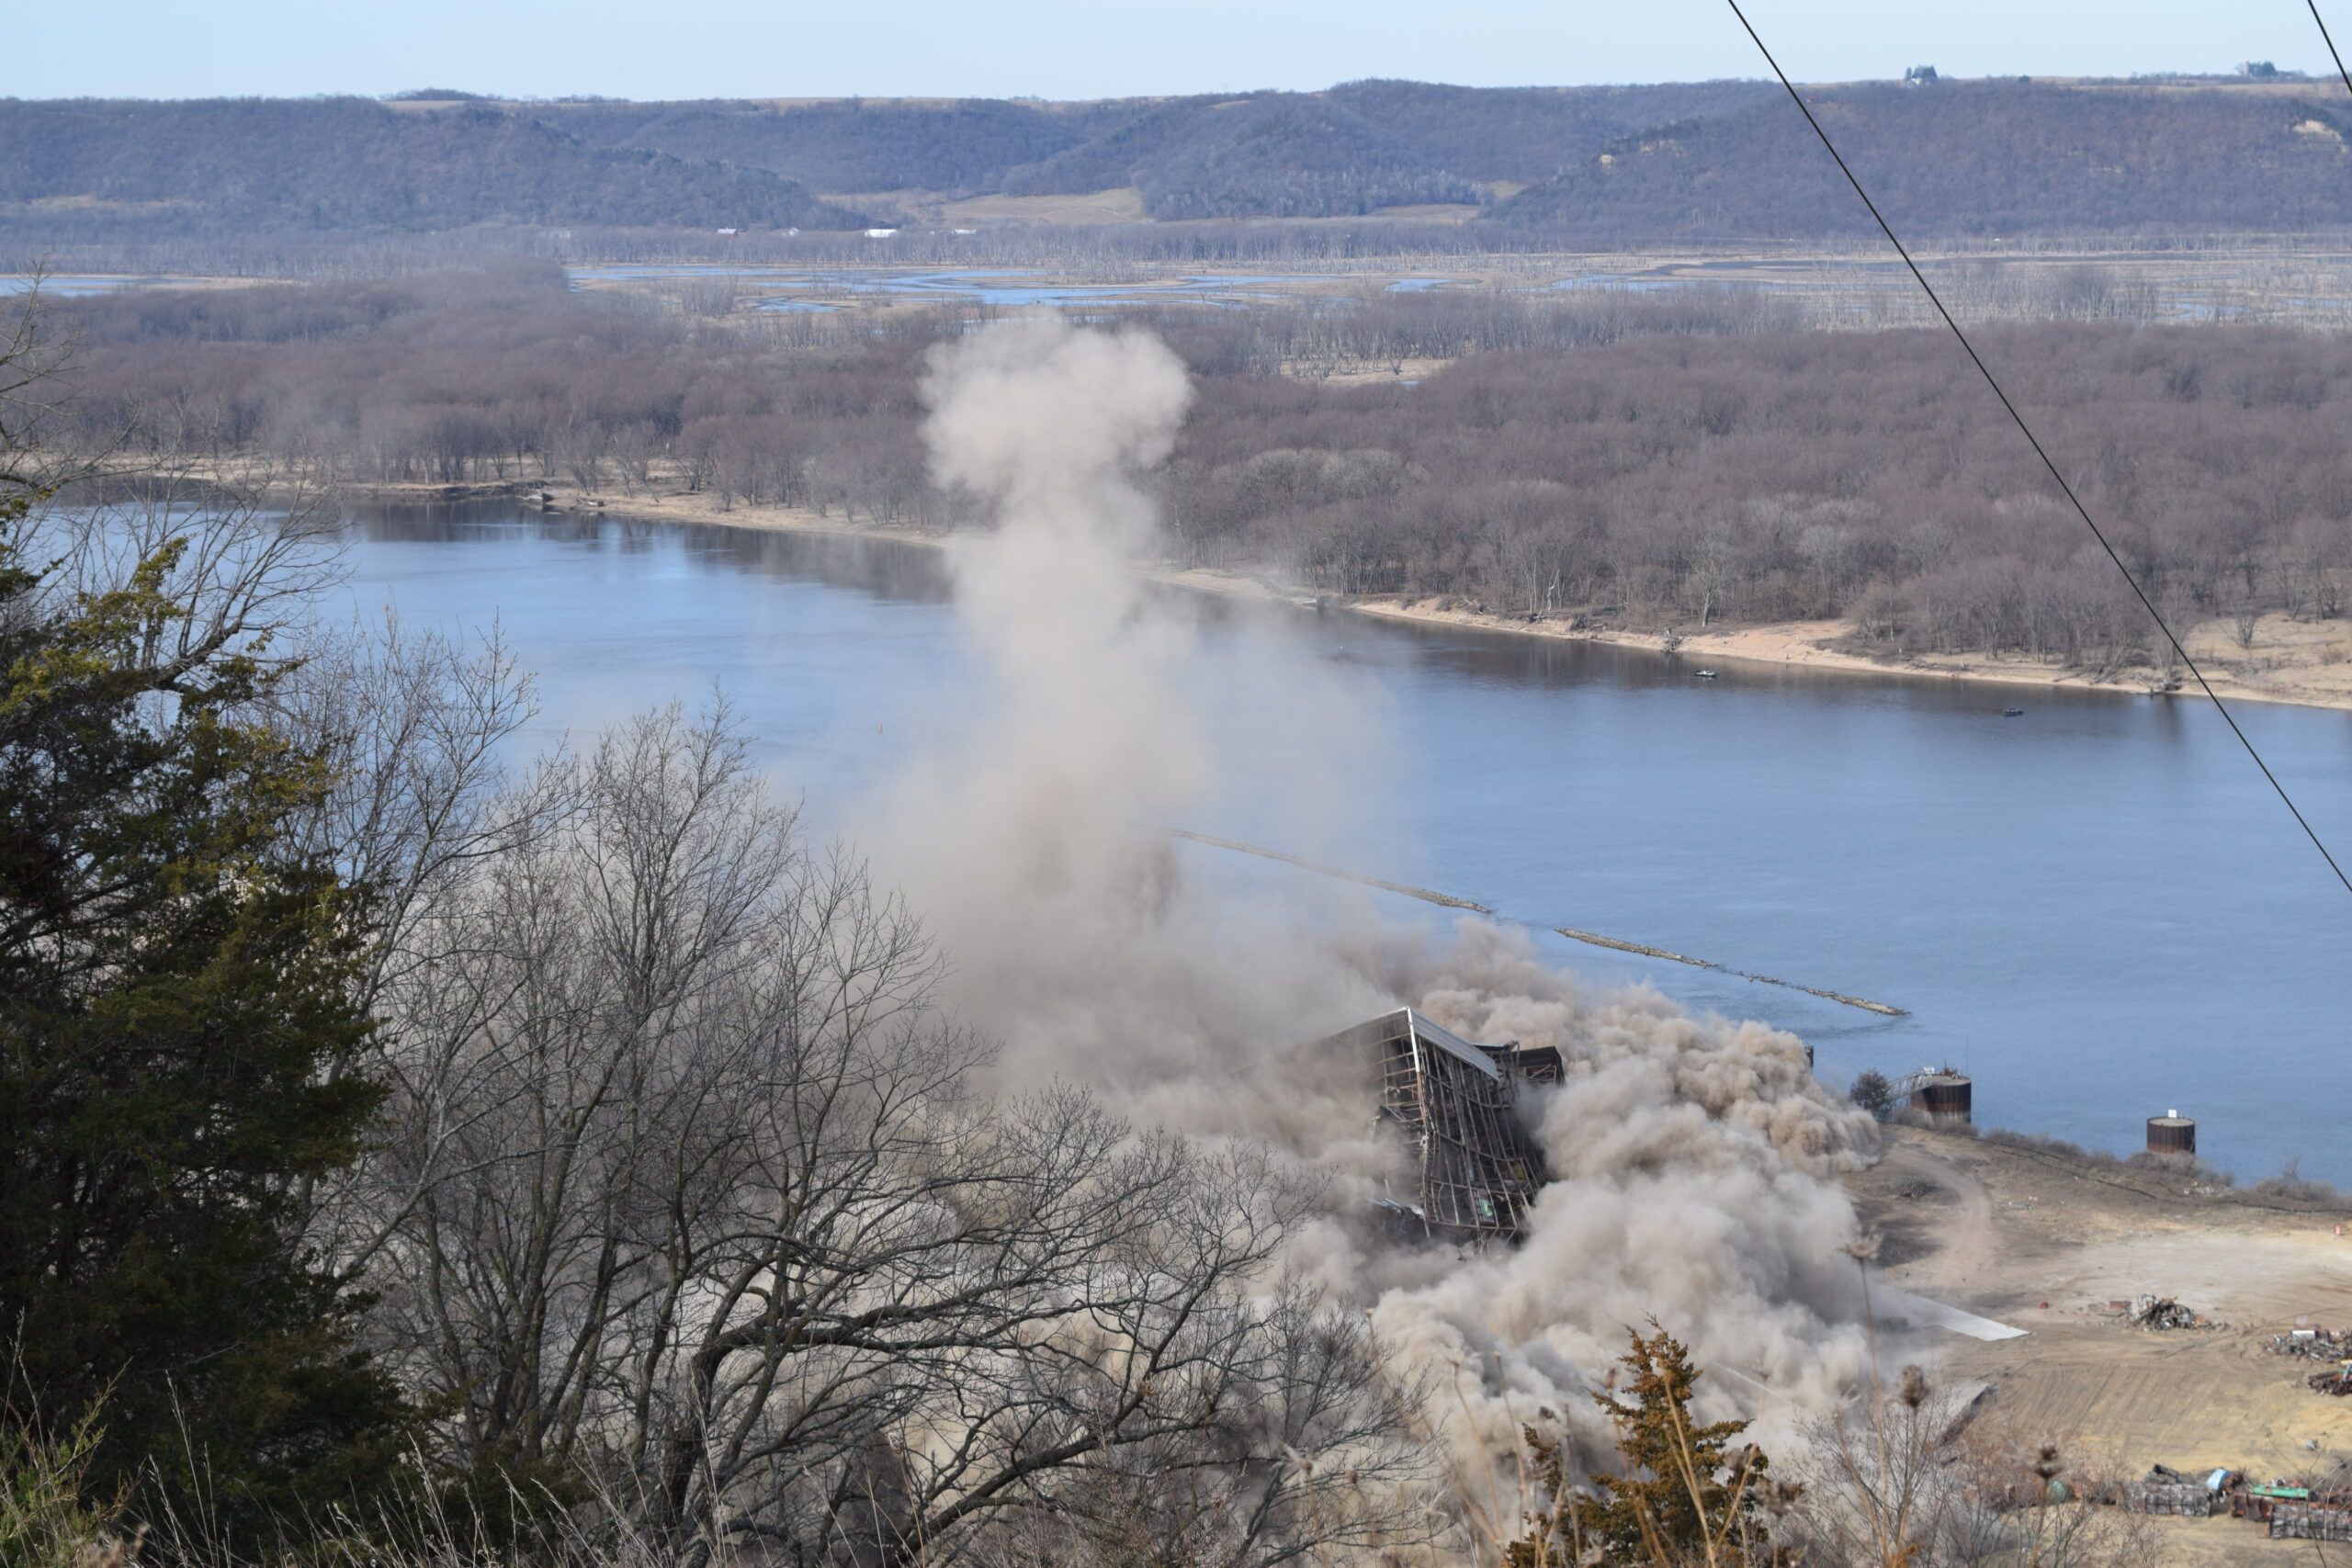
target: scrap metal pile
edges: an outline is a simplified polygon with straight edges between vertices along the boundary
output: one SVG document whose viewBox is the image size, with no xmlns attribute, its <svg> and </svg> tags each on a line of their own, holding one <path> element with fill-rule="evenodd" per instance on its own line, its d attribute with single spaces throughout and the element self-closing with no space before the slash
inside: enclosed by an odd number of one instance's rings
<svg viewBox="0 0 2352 1568">
<path fill-rule="evenodd" d="M 2352 1361 L 2348 1361 L 2334 1370 L 2310 1375 L 2305 1379 L 2306 1386 L 2318 1393 L 2339 1397 L 2352 1395 Z"/>
<path fill-rule="evenodd" d="M 2228 1327 L 2225 1323 L 2207 1318 L 2173 1298 L 2163 1298 L 2148 1295 L 2140 1298 L 2130 1314 L 2130 1321 L 2133 1326 L 2148 1331 L 2187 1330 L 2215 1330 Z"/>
<path fill-rule="evenodd" d="M 2226 1510 L 2235 1517 L 2266 1524 L 2270 1538 L 2352 1541 L 2352 1490 L 2341 1467 L 2326 1477 L 2303 1477 L 2300 1483 L 2281 1477 L 2263 1484 L 2242 1472 L 2225 1469 L 2192 1473 L 2157 1463 L 2143 1480 L 2126 1483 L 2116 1500 L 2126 1512 L 2203 1517 Z"/>
<path fill-rule="evenodd" d="M 2335 1476 L 2298 1485 L 2284 1478 L 2276 1478 L 2268 1484 L 2256 1483 L 2241 1474 L 2231 1473 L 2223 1489 L 2231 1513 L 2237 1517 L 2267 1523 L 2270 1538 L 2352 1541 L 2352 1488 L 2346 1487 L 2340 1467 Z"/>
<path fill-rule="evenodd" d="M 2352 1359 L 2352 1330 L 2338 1331 L 2323 1328 L 2300 1327 L 2267 1339 L 2263 1346 L 2267 1352 L 2335 1363 Z"/>
<path fill-rule="evenodd" d="M 2303 1382 L 2313 1392 L 2337 1397 L 2352 1396 L 2352 1329 L 2332 1329 L 2304 1326 L 2267 1338 L 2263 1345 L 2267 1353 L 2329 1363 L 2327 1370 L 2308 1375 Z"/>
<path fill-rule="evenodd" d="M 2262 1482 L 2241 1471 L 2226 1468 L 2184 1471 L 2158 1463 L 2141 1480 L 2125 1483 L 2114 1499 L 2126 1512 L 2201 1517 L 2225 1509 L 2235 1517 L 2265 1524 L 2270 1539 L 2352 1542 L 2352 1464 L 2339 1461 L 2324 1471 Z M 2324 1330 L 2306 1326 L 2267 1338 L 2264 1348 L 2273 1354 L 2324 1359 L 2352 1350 L 2352 1330 Z M 2132 1320 L 2147 1327 L 2213 1326 L 2173 1301 L 2143 1297 Z M 2334 1394 L 2352 1394 L 2352 1358 L 2341 1366 L 2306 1379 L 2311 1387 Z"/>
</svg>

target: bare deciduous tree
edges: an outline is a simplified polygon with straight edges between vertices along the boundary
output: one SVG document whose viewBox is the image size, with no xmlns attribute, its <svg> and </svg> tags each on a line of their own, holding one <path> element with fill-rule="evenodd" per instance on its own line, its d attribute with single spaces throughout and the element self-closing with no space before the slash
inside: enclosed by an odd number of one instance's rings
<svg viewBox="0 0 2352 1568">
<path fill-rule="evenodd" d="M 1803 1550 L 1803 1562 L 1826 1568 L 1884 1568 L 1897 1563 L 1927 1568 L 1986 1568 L 2026 1562 L 2055 1568 L 2117 1568 L 2154 1560 L 2158 1553 L 2144 1519 L 2105 1505 L 2112 1480 L 2071 1469 L 2055 1443 L 2021 1440 L 1995 1419 L 1973 1421 L 1974 1410 L 1911 1366 L 1892 1389 L 1876 1388 L 1851 1406 L 1813 1423 L 1808 1485 L 1790 1520 L 1791 1542 Z"/>
<path fill-rule="evenodd" d="M 586 1479 L 625 1505 L 632 1528 L 689 1564 L 752 1541 L 790 1560 L 895 1561 L 981 1548 L 1012 1518 L 1082 1536 L 1148 1507 L 1202 1518 L 1263 1562 L 1307 1541 L 1396 1528 L 1386 1484 L 1409 1465 L 1360 1324 L 1277 1277 L 1276 1258 L 1316 1192 L 1262 1152 L 1209 1152 L 1125 1125 L 1069 1087 L 983 1102 L 967 1087 L 989 1047 L 934 1011 L 935 957 L 912 919 L 843 854 L 811 852 L 790 814 L 769 804 L 722 712 L 692 722 L 674 710 L 635 720 L 538 787 L 531 820 L 415 919 L 383 982 L 395 1123 L 353 1201 L 387 1237 L 371 1266 L 387 1346 L 413 1382 L 448 1404 L 458 1462 Z"/>
</svg>

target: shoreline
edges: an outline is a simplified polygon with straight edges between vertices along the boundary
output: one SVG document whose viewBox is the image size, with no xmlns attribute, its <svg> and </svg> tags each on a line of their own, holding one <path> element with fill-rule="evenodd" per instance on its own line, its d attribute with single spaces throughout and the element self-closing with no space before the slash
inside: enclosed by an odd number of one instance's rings
<svg viewBox="0 0 2352 1568">
<path fill-rule="evenodd" d="M 1583 627 L 1451 607 L 1447 597 L 1321 595 L 1255 575 L 1219 569 L 1159 566 L 1138 569 L 1152 582 L 1244 599 L 1331 608 L 1376 619 L 1562 642 L 1582 642 L 1678 655 L 1690 660 L 1982 684 L 2199 700 L 2204 694 L 2191 683 L 2161 690 L 2144 666 L 2102 681 L 2086 671 L 2020 659 L 1924 655 L 1889 660 L 1825 646 L 1851 631 L 1850 624 L 1836 620 L 1780 623 L 1682 634 L 1671 649 L 1664 633 Z M 2246 662 L 2262 668 L 2239 670 L 2225 622 L 2199 622 L 2183 638 L 2222 699 L 2352 711 L 2352 620 L 2309 623 L 2273 612 L 2260 618 Z M 592 506 L 572 486 L 548 486 L 558 498 L 548 516 L 597 517 L 870 539 L 935 549 L 947 547 L 946 533 L 906 525 L 855 523 L 801 508 L 764 505 L 722 506 L 707 494 L 635 497 Z M 473 501 L 519 501 L 540 486 L 492 484 L 470 486 L 353 486 L 347 493 L 377 503 L 444 505 Z"/>
<path fill-rule="evenodd" d="M 1995 656 L 1915 655 L 1902 660 L 1883 659 L 1826 646 L 1851 631 L 1851 624 L 1837 620 L 1775 623 L 1717 631 L 1683 633 L 1670 649 L 1664 634 L 1538 623 L 1383 597 L 1346 602 L 1346 607 L 1360 615 L 1416 624 L 1449 626 L 1557 641 L 1588 642 L 1677 655 L 1702 664 L 1713 661 L 1968 683 L 2201 700 L 2205 694 L 2191 682 L 2161 688 L 2146 667 L 2135 667 L 2106 679 L 2049 661 Z M 2182 638 L 2221 699 L 2352 711 L 2352 625 L 2324 623 L 2312 626 L 2277 612 L 2261 617 L 2255 652 L 2272 656 L 2268 684 L 2255 684 L 2229 667 L 2223 622 L 2199 623 Z M 2281 650 L 2316 654 L 2306 660 L 2279 660 Z"/>
</svg>

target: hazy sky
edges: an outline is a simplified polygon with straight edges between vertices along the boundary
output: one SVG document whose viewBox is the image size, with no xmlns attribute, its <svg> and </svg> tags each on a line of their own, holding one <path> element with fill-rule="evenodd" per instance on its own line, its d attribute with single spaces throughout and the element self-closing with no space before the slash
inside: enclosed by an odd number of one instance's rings
<svg viewBox="0 0 2352 1568">
<path fill-rule="evenodd" d="M 790 0 L 104 0 L 90 6 L 40 0 L 17 9 L 0 67 L 0 95 L 19 96 L 380 94 L 427 85 L 507 95 L 597 94 L 628 97 L 1032 95 L 1065 98 L 1276 87 L 1314 88 L 1369 75 L 1494 85 L 1657 81 L 1762 74 L 1760 62 L 1721 0 L 847 0 L 822 6 Z M 2123 74 L 2145 71 L 2225 71 L 2252 57 L 2296 70 L 2329 68 L 2301 0 L 1753 0 L 1748 12 L 1792 74 L 1811 81 L 1896 76 L 1910 63 L 1933 63 L 1947 74 Z M 2322 0 L 2340 41 L 2352 46 L 2352 0 Z"/>
</svg>

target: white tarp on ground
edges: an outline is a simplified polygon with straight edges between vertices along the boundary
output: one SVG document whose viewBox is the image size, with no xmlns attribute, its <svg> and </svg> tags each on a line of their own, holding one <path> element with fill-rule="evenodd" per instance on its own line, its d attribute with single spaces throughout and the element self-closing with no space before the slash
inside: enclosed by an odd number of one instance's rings
<svg viewBox="0 0 2352 1568">
<path fill-rule="evenodd" d="M 1874 1280 L 1871 1292 L 1874 1315 L 1881 1323 L 1895 1326 L 1940 1327 L 1981 1340 L 1996 1341 L 2025 1337 L 2030 1331 L 1988 1319 Z"/>
</svg>

